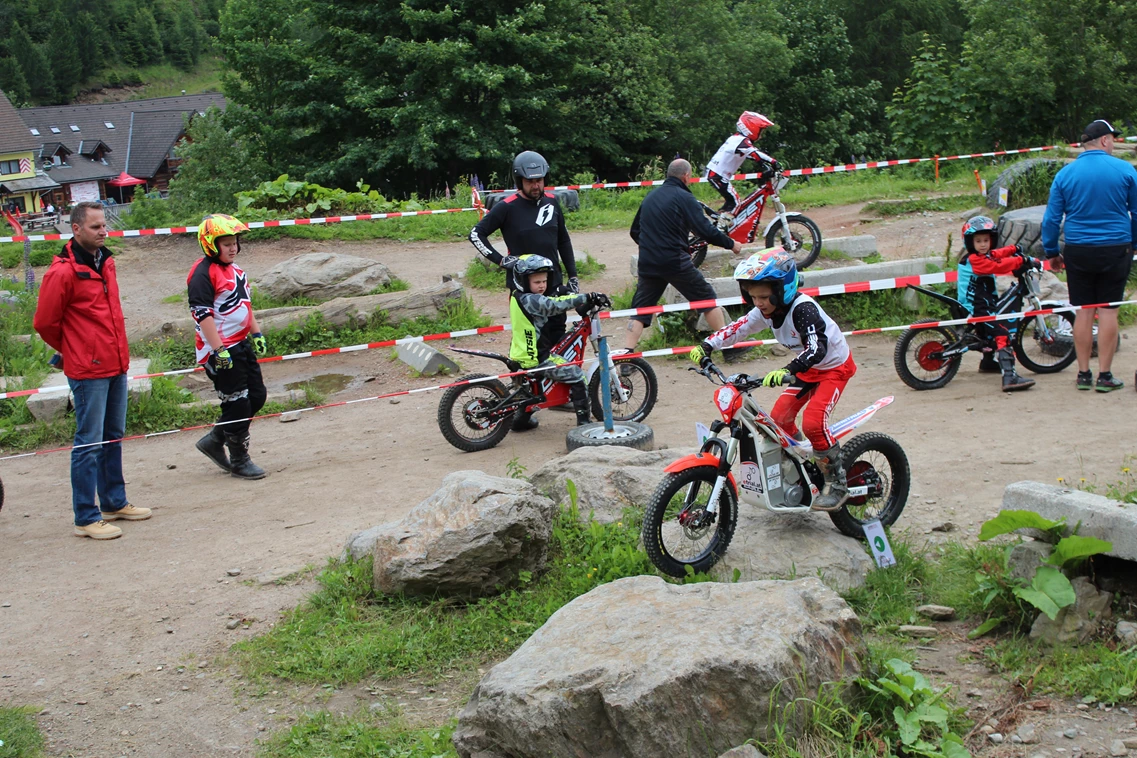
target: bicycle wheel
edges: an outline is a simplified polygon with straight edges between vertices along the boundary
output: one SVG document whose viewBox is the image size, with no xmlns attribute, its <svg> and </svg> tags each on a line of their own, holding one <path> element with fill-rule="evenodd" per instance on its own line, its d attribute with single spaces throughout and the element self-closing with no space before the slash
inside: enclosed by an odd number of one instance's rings
<svg viewBox="0 0 1137 758">
<path fill-rule="evenodd" d="M 783 239 L 781 221 L 774 222 L 765 238 L 765 247 L 783 246 L 794 258 L 798 269 L 802 270 L 813 264 L 820 254 L 822 247 L 822 237 L 819 229 L 813 221 L 803 216 L 787 216 L 786 221 L 792 244 L 787 246 Z"/>
<path fill-rule="evenodd" d="M 960 355 L 946 358 L 940 356 L 943 350 L 957 341 L 957 335 L 953 329 L 947 327 L 910 328 L 902 334 L 894 349 L 894 366 L 901 380 L 911 388 L 921 391 L 941 388 L 950 382 L 958 371 L 961 361 Z M 927 323 L 931 320 L 924 320 L 916 323 Z"/>
<path fill-rule="evenodd" d="M 1076 358 L 1073 335 L 1073 322 L 1068 312 L 1061 312 L 1030 318 L 1024 323 L 1020 324 L 1013 338 L 1013 348 L 1019 363 L 1034 373 L 1056 373 L 1068 367 Z M 1040 328 L 1038 318 L 1044 319 L 1045 328 Z"/>
<path fill-rule="evenodd" d="M 695 572 L 707 572 L 727 550 L 734 533 L 737 517 L 737 499 L 733 488 L 727 482 L 720 493 L 715 514 L 707 513 L 707 507 L 718 473 L 717 466 L 702 465 L 667 475 L 658 486 L 647 506 L 642 529 L 642 538 L 647 555 L 660 572 L 678 578 L 686 576 L 688 566 Z"/>
<path fill-rule="evenodd" d="M 487 411 L 507 396 L 507 390 L 499 380 L 492 380 L 452 387 L 445 391 L 440 401 L 437 416 L 438 425 L 445 439 L 454 446 L 464 451 L 473 452 L 489 449 L 497 445 L 509 432 L 512 414 L 493 417 L 488 416 Z M 462 377 L 460 381 L 484 378 L 488 375 L 475 374 Z"/>
<path fill-rule="evenodd" d="M 615 362 L 614 378 L 620 388 L 613 386 L 611 393 L 611 403 L 613 419 L 617 421 L 641 421 L 648 416 L 657 400 L 658 383 L 654 370 L 646 360 L 637 358 Z M 593 417 L 599 421 L 603 421 L 603 410 L 600 393 L 601 372 L 597 370 L 593 375 L 589 383 L 589 395 Z M 620 401 L 620 390 L 627 393 L 627 400 Z"/>
<path fill-rule="evenodd" d="M 706 258 L 708 247 L 707 241 L 701 238 L 691 235 L 689 239 L 688 253 L 695 268 L 699 268 L 704 262 Z"/>
<path fill-rule="evenodd" d="M 864 539 L 863 523 L 878 518 L 884 526 L 890 526 L 896 521 L 905 507 L 910 485 L 910 468 L 905 452 L 896 440 L 882 433 L 870 432 L 858 435 L 848 442 L 842 451 L 847 484 L 850 488 L 867 487 L 867 494 L 848 498 L 843 508 L 829 514 L 836 527 L 846 536 Z"/>
</svg>

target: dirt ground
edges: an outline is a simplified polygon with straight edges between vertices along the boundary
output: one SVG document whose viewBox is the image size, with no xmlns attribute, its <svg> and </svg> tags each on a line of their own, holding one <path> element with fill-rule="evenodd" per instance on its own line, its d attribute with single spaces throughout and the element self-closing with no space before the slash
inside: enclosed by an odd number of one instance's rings
<svg viewBox="0 0 1137 758">
<path fill-rule="evenodd" d="M 258 483 L 232 480 L 192 448 L 194 435 L 177 434 L 126 444 L 124 457 L 131 501 L 155 510 L 150 521 L 123 524 L 124 538 L 100 543 L 71 536 L 68 455 L 56 453 L 0 463 L 7 498 L 0 516 L 0 651 L 0 703 L 35 705 L 53 756 L 253 756 L 257 739 L 292 722 L 306 708 L 328 707 L 347 712 L 378 699 L 404 703 L 411 720 L 443 718 L 457 711 L 470 691 L 468 681 L 428 694 L 415 682 L 365 683 L 331 696 L 296 689 L 248 693 L 223 656 L 232 643 L 263 632 L 314 588 L 310 579 L 270 581 L 338 554 L 348 533 L 399 517 L 433 490 L 447 472 L 473 468 L 504 476 L 512 458 L 531 471 L 562 452 L 572 414 L 543 412 L 537 432 L 509 435 L 496 450 L 462 454 L 445 443 L 435 423 L 438 392 L 305 413 L 298 423 L 261 422 L 253 425 L 253 454 L 271 475 Z M 918 540 L 974 539 L 980 522 L 997 512 L 1005 484 L 1025 479 L 1102 485 L 1117 480 L 1137 448 L 1132 431 L 1133 389 L 1105 395 L 1074 391 L 1074 370 L 1043 377 L 1029 394 L 1003 395 L 996 377 L 976 374 L 973 358 L 946 389 L 919 394 L 903 386 L 892 367 L 892 339 L 875 336 L 852 339 L 859 370 L 835 414 L 841 418 L 888 394 L 897 398 L 869 426 L 897 437 L 907 452 L 913 476 L 912 494 L 897 528 Z M 249 244 L 241 259 L 252 279 L 280 261 L 303 252 L 328 250 L 378 258 L 414 287 L 436 283 L 442 274 L 462 271 L 474 252 L 468 243 L 332 243 L 290 240 Z M 197 252 L 187 238 L 124 243 L 118 269 L 129 326 L 183 315 L 182 306 L 159 301 L 180 291 Z M 438 381 L 413 377 L 383 349 L 265 366 L 269 388 L 328 373 L 355 378 L 335 399 L 361 398 Z M 858 206 L 810 211 L 826 236 L 875 232 L 888 259 L 942 253 L 948 231 L 958 233 L 959 220 L 950 213 L 860 224 Z M 1076 711 L 1074 703 L 1057 702 L 1035 713 L 1053 746 L 992 746 L 984 755 L 1108 755 L 1109 736 L 1133 725 L 1129 714 Z M 661 385 L 658 405 L 649 418 L 659 445 L 688 446 L 695 441 L 695 422 L 712 419 L 711 386 L 676 359 L 654 361 Z M 633 244 L 624 232 L 575 233 L 574 244 L 609 266 L 587 289 L 615 291 L 626 287 Z M 985 691 L 974 700 L 993 705 L 1007 686 L 957 662 L 969 645 L 949 632 L 926 663 L 938 679 Z M 1115 373 L 1128 381 L 1137 367 L 1130 328 L 1115 361 Z M 473 293 L 497 324 L 507 316 L 501 294 Z M 506 336 L 496 335 L 462 342 L 506 351 Z M 1067 720 L 1084 730 L 1076 740 L 1053 736 Z M 732 366 L 753 373 L 777 367 L 773 359 Z M 496 371 L 496 364 L 466 358 L 463 371 Z M 931 529 L 949 520 L 957 528 L 949 535 Z M 833 528 L 821 514 L 819 528 Z"/>
</svg>

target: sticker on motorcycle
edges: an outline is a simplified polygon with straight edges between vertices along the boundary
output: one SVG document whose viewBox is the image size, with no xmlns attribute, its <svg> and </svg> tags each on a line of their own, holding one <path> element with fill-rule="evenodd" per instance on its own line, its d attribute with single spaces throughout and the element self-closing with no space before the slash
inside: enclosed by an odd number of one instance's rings
<svg viewBox="0 0 1137 758">
<path fill-rule="evenodd" d="M 744 461 L 741 465 L 741 469 L 742 475 L 740 485 L 742 489 L 759 495 L 763 492 L 759 466 L 756 463 Z"/>
<path fill-rule="evenodd" d="M 782 481 L 782 471 L 780 463 L 768 465 L 766 469 L 767 480 L 772 491 L 781 487 Z"/>
</svg>

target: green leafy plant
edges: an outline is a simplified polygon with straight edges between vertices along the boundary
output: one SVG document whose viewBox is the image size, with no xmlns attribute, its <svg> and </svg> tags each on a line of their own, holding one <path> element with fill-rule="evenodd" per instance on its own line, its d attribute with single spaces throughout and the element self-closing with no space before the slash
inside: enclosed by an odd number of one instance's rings
<svg viewBox="0 0 1137 758">
<path fill-rule="evenodd" d="M 894 658 L 884 662 L 885 672 L 874 681 L 859 677 L 857 683 L 862 687 L 880 696 L 896 703 L 892 710 L 893 724 L 886 729 L 883 737 L 907 756 L 924 756 L 928 758 L 970 758 L 971 754 L 964 746 L 962 738 L 951 730 L 949 722 L 955 710 L 946 701 L 947 689 L 936 690 L 924 676 L 905 661 Z"/>
</svg>

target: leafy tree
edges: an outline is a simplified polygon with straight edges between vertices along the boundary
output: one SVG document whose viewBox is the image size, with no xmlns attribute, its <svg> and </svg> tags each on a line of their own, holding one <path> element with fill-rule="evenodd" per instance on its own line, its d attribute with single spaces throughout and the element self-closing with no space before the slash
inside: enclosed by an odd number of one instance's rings
<svg viewBox="0 0 1137 758">
<path fill-rule="evenodd" d="M 894 147 L 906 157 L 919 157 L 940 154 L 954 154 L 957 148 L 964 149 L 971 137 L 969 126 L 973 112 L 973 101 L 958 83 L 958 64 L 950 59 L 946 47 L 925 34 L 919 54 L 912 59 L 912 74 L 903 87 L 895 91 L 892 102 L 885 110 L 891 128 Z"/>
<path fill-rule="evenodd" d="M 186 141 L 178 145 L 176 153 L 182 160 L 177 176 L 170 182 L 170 207 L 177 219 L 212 212 L 235 212 L 237 205 L 235 193 L 255 186 L 267 176 L 263 163 L 251 155 L 247 145 L 242 144 L 225 125 L 224 116 L 217 108 L 211 107 L 205 114 L 186 121 Z"/>
<path fill-rule="evenodd" d="M 30 90 L 18 61 L 11 57 L 0 57 L 0 88 L 15 107 L 22 107 L 30 101 Z"/>
</svg>

